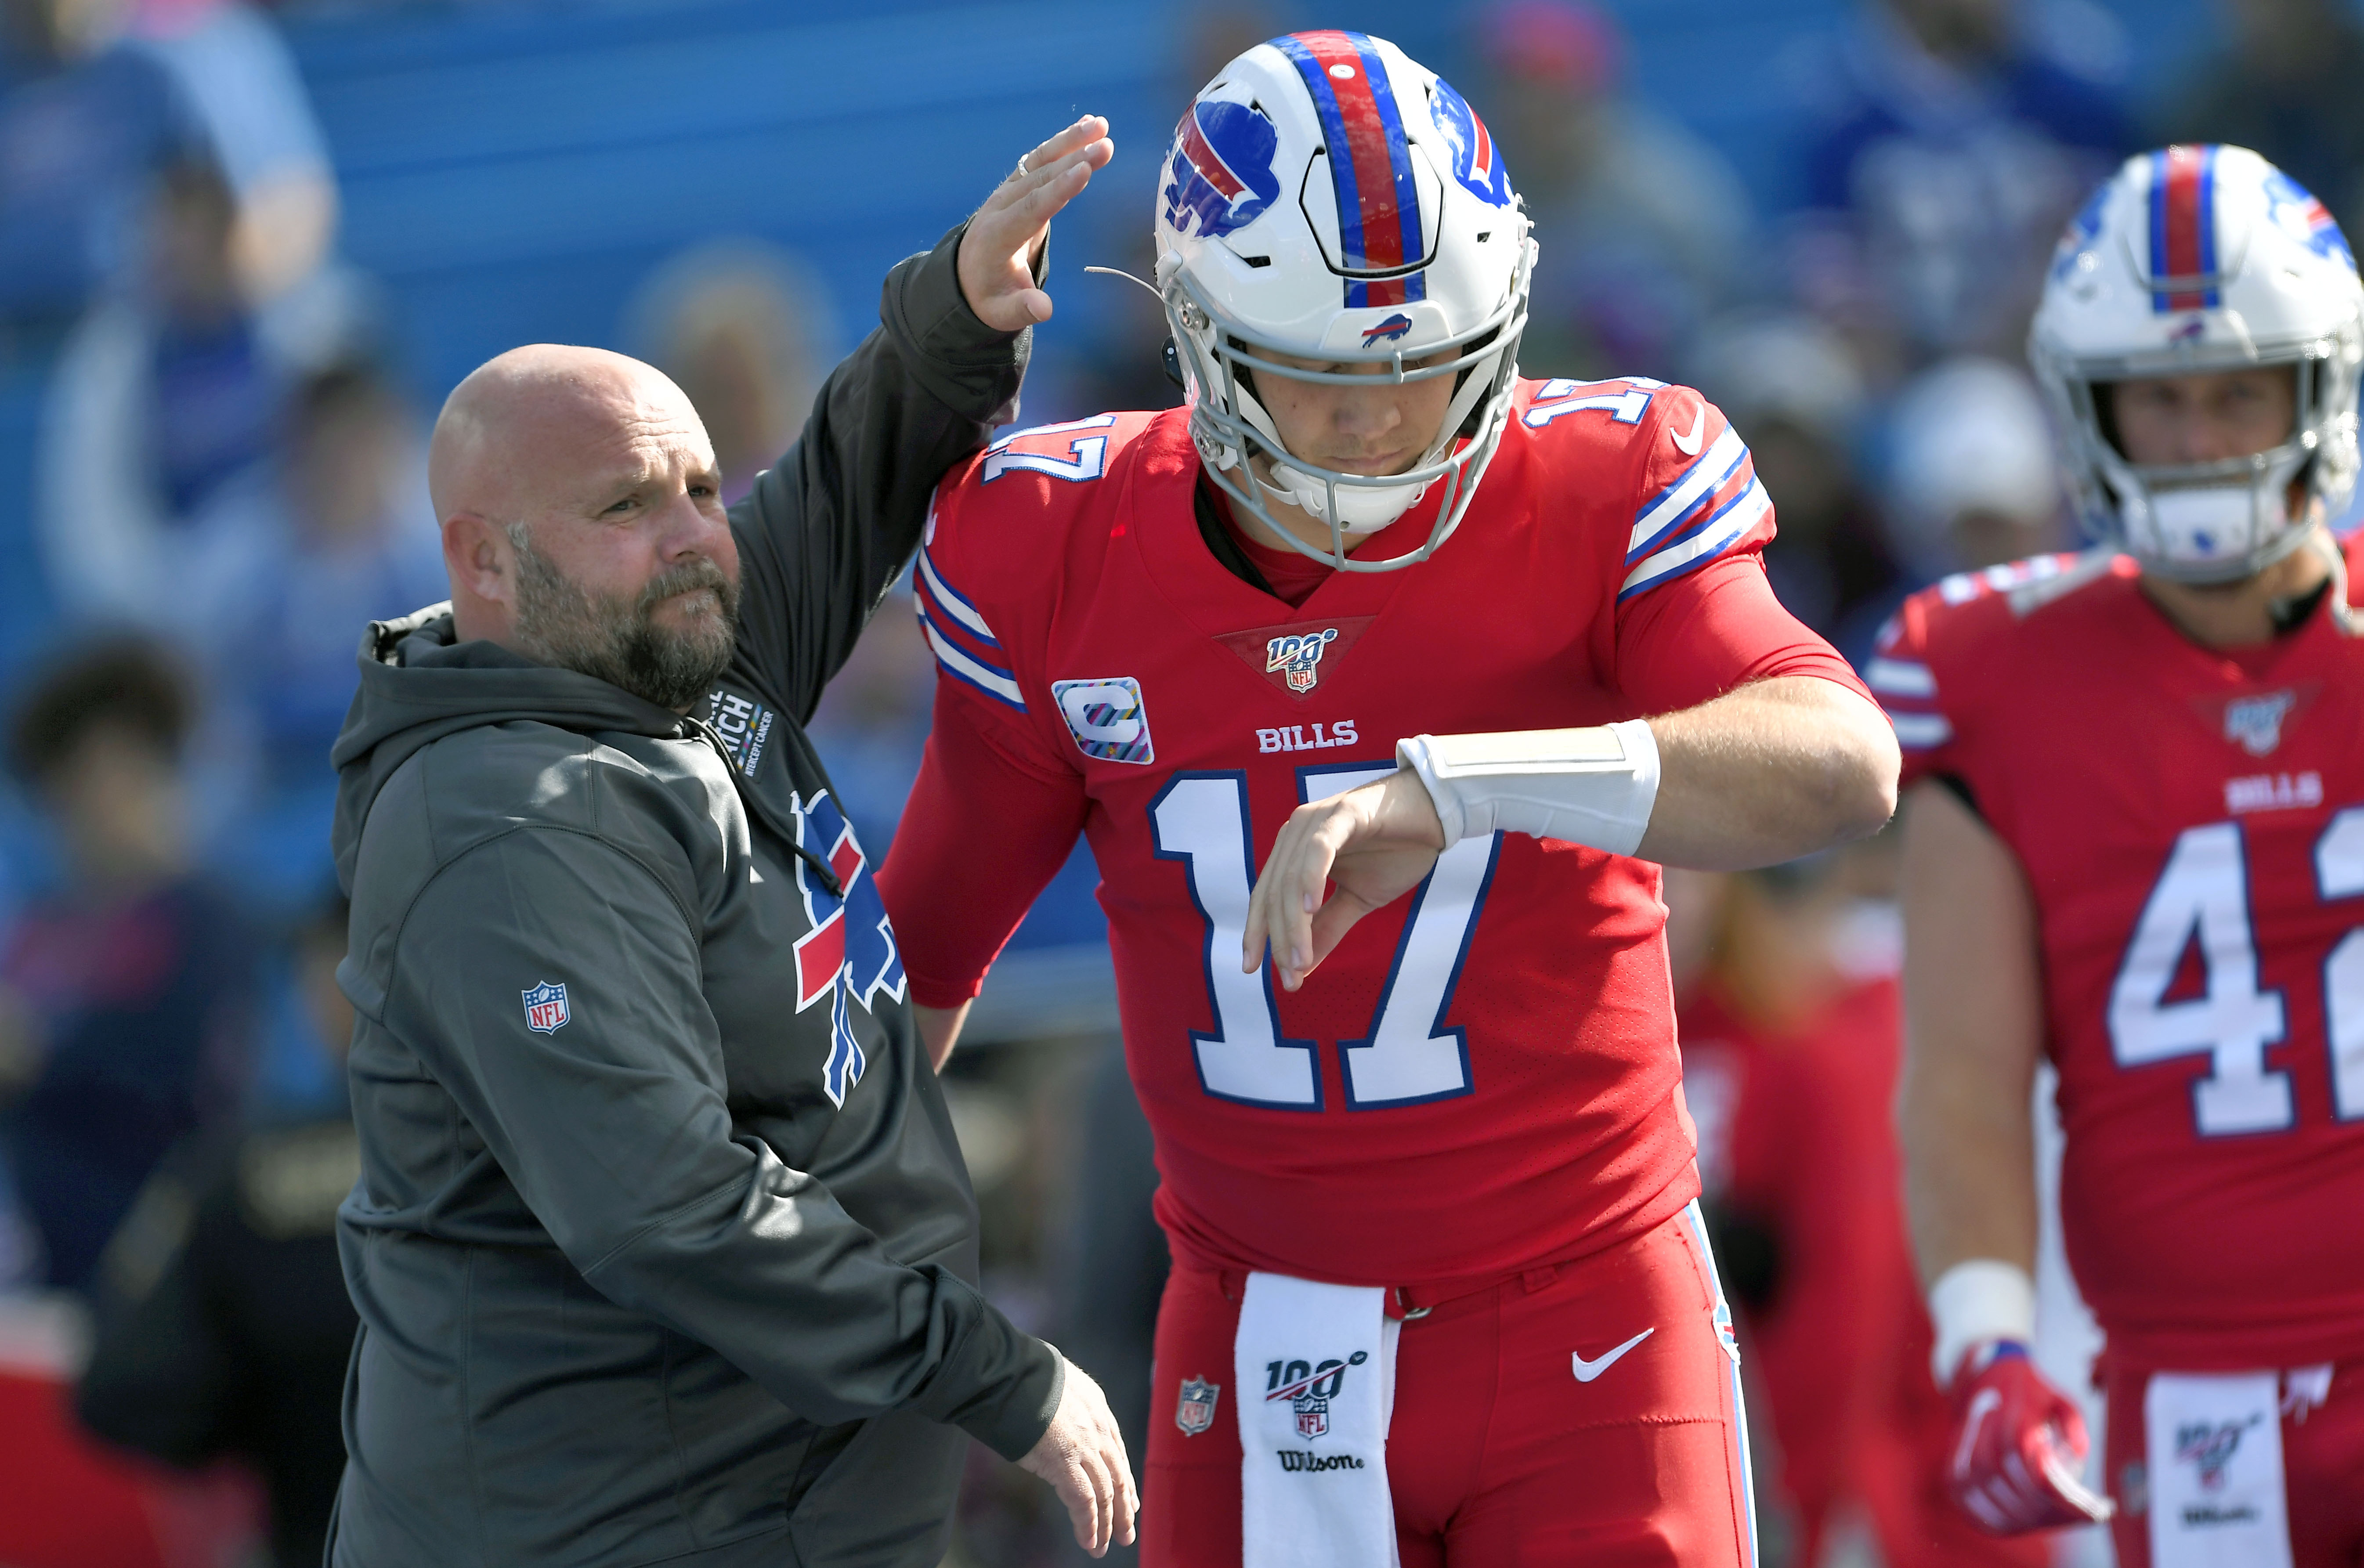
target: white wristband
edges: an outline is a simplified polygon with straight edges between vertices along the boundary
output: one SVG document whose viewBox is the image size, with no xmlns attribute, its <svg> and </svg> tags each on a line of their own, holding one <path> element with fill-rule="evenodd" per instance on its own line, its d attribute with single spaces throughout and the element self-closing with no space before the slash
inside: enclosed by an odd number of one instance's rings
<svg viewBox="0 0 2364 1568">
<path fill-rule="evenodd" d="M 1448 843 L 1502 830 L 1565 840 L 1622 855 L 1634 854 L 1647 828 L 1661 776 L 1658 751 L 1646 721 L 1630 720 L 1601 727 L 1445 736 L 1418 735 L 1399 742 L 1398 763 L 1419 773 L 1436 808 Z"/>
<path fill-rule="evenodd" d="M 1973 1345 L 1990 1340 L 2032 1340 L 2035 1330 L 2035 1284 L 2025 1271 L 2014 1265 L 1992 1259 L 1971 1259 L 1954 1265 L 1938 1277 L 1928 1295 L 1928 1307 L 1935 1331 L 1932 1369 L 1939 1388 L 1946 1387 L 1958 1369 L 1963 1356 Z"/>
</svg>

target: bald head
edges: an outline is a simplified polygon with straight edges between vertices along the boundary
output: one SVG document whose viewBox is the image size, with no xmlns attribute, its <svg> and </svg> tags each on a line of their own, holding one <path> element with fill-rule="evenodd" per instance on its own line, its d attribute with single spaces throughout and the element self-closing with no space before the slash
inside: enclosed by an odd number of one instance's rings
<svg viewBox="0 0 2364 1568">
<path fill-rule="evenodd" d="M 718 575 L 735 589 L 737 568 L 710 441 L 688 398 L 654 367 L 607 350 L 531 344 L 502 354 L 472 372 L 450 395 L 437 421 L 429 450 L 429 491 L 442 530 L 459 636 L 486 639 L 552 662 L 550 649 L 535 646 L 531 599 L 540 583 L 545 609 L 554 583 L 610 616 L 638 615 L 658 634 L 677 618 L 686 631 L 722 606 L 709 586 Z M 520 636 L 520 581 L 529 612 Z"/>
<path fill-rule="evenodd" d="M 453 389 L 437 419 L 429 451 L 429 490 L 439 520 L 467 510 L 507 523 L 551 499 L 550 484 L 581 476 L 584 465 L 652 434 L 687 436 L 711 458 L 703 426 L 684 393 L 652 365 L 603 349 L 537 343 L 511 350 L 476 368 Z"/>
</svg>

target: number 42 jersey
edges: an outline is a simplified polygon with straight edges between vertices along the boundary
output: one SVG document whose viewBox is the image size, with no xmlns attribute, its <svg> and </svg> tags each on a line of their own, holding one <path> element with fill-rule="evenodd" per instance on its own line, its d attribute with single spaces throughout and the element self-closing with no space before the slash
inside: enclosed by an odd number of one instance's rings
<svg viewBox="0 0 2364 1568">
<path fill-rule="evenodd" d="M 1428 561 L 1388 573 L 1333 573 L 1295 607 L 1226 570 L 1199 523 L 1200 469 L 1184 413 L 1105 415 L 1012 437 L 945 479 L 918 570 L 918 604 L 940 667 L 933 733 L 881 882 L 918 1001 L 959 1006 L 1082 830 L 1101 873 L 1130 1068 L 1156 1139 L 1160 1218 L 1178 1249 L 1203 1261 L 1366 1286 L 1476 1279 L 1606 1246 L 1667 1218 L 1694 1195 L 1655 865 L 1566 844 L 1506 834 L 1452 845 L 1419 889 L 1361 921 L 1295 995 L 1240 968 L 1241 932 L 1255 872 L 1293 808 L 1392 772 L 1395 742 L 1407 735 L 1586 726 L 1694 706 L 1753 677 L 1803 673 L 1855 684 L 1845 663 L 1771 598 L 1759 555 L 1772 516 L 1742 440 L 1696 393 L 1647 381 L 1522 383 L 1507 433 L 1459 529 Z M 1357 560 L 1408 554 L 1429 536 L 1433 495 L 1357 551 Z"/>
<path fill-rule="evenodd" d="M 2024 871 L 2037 913 L 2046 1036 L 2066 1135 L 2061 1199 L 2065 1245 L 2079 1284 L 2118 1354 L 2139 1365 L 2196 1371 L 2312 1364 L 2364 1350 L 2364 644 L 2336 582 L 2302 624 L 2265 646 L 2212 651 L 2187 639 L 2143 594 L 2131 560 L 2098 553 L 2040 559 L 1949 580 L 1907 601 L 1866 673 L 1897 727 L 1908 783 L 1938 775 L 1957 780 Z"/>
</svg>

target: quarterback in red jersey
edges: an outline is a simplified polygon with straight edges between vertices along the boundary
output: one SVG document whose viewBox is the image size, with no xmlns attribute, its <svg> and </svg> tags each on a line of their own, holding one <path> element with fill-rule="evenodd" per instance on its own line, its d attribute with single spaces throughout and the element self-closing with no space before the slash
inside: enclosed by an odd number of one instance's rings
<svg viewBox="0 0 2364 1568">
<path fill-rule="evenodd" d="M 1385 41 L 1331 31 L 1276 39 L 1238 58 L 1189 106 L 1160 179 L 1158 276 L 1192 401 L 1165 415 L 1110 414 L 1012 436 L 945 481 L 919 567 L 919 604 L 942 670 L 929 753 L 881 880 L 931 1046 L 943 1052 L 995 952 L 1083 832 L 1102 873 L 1130 1065 L 1155 1137 L 1174 1271 L 1161 1310 L 1143 1527 L 1144 1562 L 1162 1565 L 1622 1561 L 1728 1566 L 1753 1560 L 1731 1330 L 1698 1223 L 1654 860 L 1723 867 L 1779 861 L 1877 828 L 1892 806 L 1893 735 L 1842 661 L 1773 601 L 1758 558 L 1772 516 L 1740 437 L 1695 393 L 1647 380 L 1524 382 L 1514 367 L 1533 249 L 1496 149 L 1461 96 Z"/>
<path fill-rule="evenodd" d="M 2364 296 L 2347 245 L 2319 204 L 2253 152 L 2205 145 L 2138 155 L 2098 192 L 2061 242 L 2030 349 L 2070 443 L 2071 475 L 2103 548 L 1950 580 L 1906 603 L 1868 671 L 1904 745 L 1908 1055 L 1903 1106 L 1912 1218 L 1937 1331 L 1935 1368 L 1957 1401 L 1952 1485 L 1966 1507 L 1998 1531 L 2072 1523 L 2110 1514 L 2123 1565 L 2353 1566 L 2364 1540 L 2364 643 L 2350 586 L 2353 560 L 2325 527 L 2354 484 Z M 2035 1229 L 2029 1084 L 2040 1051 L 2055 1062 L 2066 1144 L 2060 1205 L 2069 1263 L 2105 1334 L 2106 1497 L 2083 1483 L 2081 1422 L 2027 1362 Z"/>
</svg>

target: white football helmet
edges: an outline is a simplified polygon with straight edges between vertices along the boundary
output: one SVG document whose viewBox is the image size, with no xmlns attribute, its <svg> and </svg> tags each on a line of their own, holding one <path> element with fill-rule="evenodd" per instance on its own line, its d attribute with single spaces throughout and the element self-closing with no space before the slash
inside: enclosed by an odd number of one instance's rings
<svg viewBox="0 0 2364 1568">
<path fill-rule="evenodd" d="M 1306 554 L 1344 571 L 1390 571 L 1426 559 L 1456 528 L 1507 426 L 1533 254 L 1528 222 L 1487 129 L 1456 91 L 1388 42 L 1349 31 L 1316 31 L 1277 38 L 1241 54 L 1195 97 L 1161 170 L 1156 205 L 1157 277 L 1189 400 L 1192 437 L 1218 486 Z M 1334 366 L 1385 365 L 1389 383 L 1455 376 L 1455 392 L 1436 439 L 1407 473 L 1372 476 L 1327 468 L 1288 453 L 1253 378 L 1278 375 L 1317 384 L 1366 384 L 1374 373 L 1279 364 L 1273 352 Z M 1348 538 L 1386 528 L 1441 481 L 1446 486 L 1431 536 L 1420 550 L 1381 562 L 1350 560 Z M 1273 522 L 1266 493 L 1329 522 L 1330 550 L 1305 545 Z"/>
<path fill-rule="evenodd" d="M 2232 145 L 2174 146 L 2135 156 L 2092 195 L 2059 243 L 2031 331 L 2028 356 L 2065 434 L 2071 482 L 2091 528 L 2158 576 L 2196 583 L 2240 580 L 2286 554 L 2346 502 L 2358 473 L 2358 377 L 2364 360 L 2364 294 L 2349 248 L 2323 205 L 2257 153 Z M 2297 414 L 2286 440 L 2255 456 L 2175 466 L 2133 464 L 2115 442 L 2093 392 L 2097 384 L 2275 365 L 2292 367 Z M 2303 477 L 2308 502 L 2292 509 L 2288 490 Z"/>
</svg>

